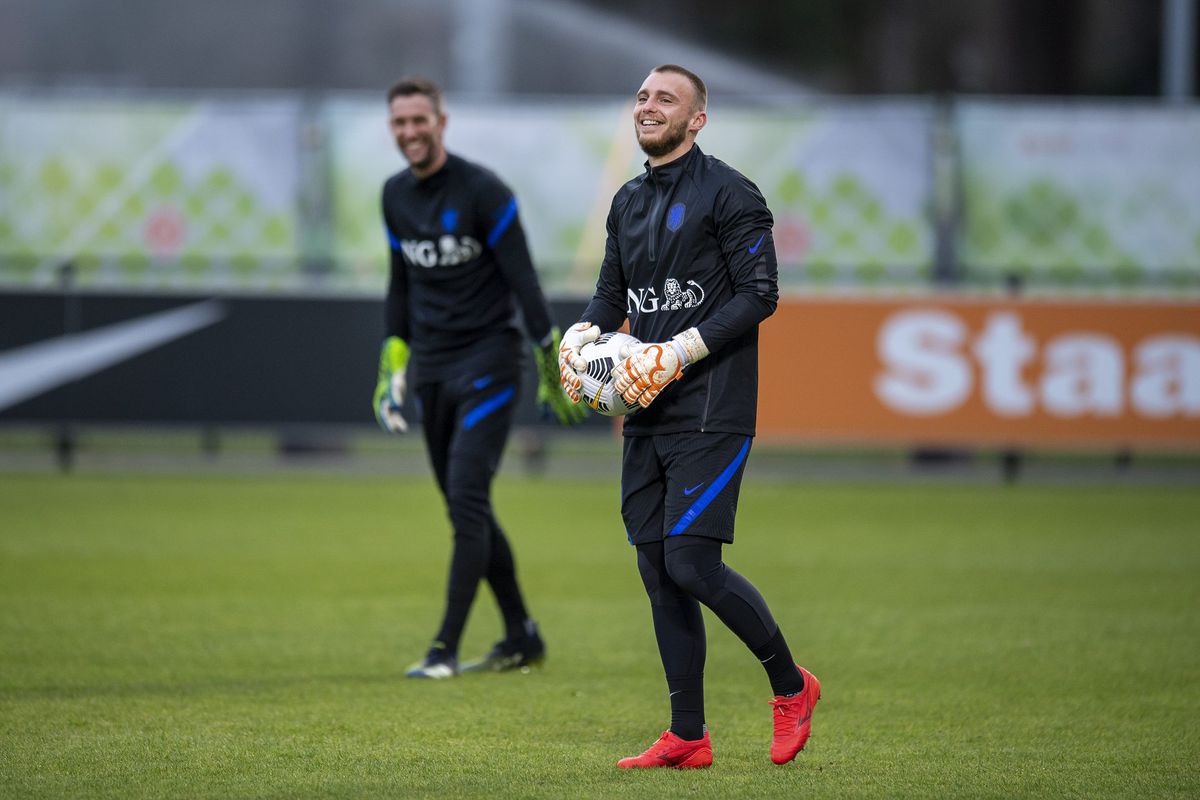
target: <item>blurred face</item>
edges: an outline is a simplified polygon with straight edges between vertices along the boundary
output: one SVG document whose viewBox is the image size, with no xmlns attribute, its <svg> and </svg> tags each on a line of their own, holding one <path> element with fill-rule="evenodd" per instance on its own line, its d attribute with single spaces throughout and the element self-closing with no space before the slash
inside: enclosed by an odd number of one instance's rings
<svg viewBox="0 0 1200 800">
<path fill-rule="evenodd" d="M 390 130 L 400 151 L 418 177 L 423 177 L 438 170 L 445 161 L 445 152 L 442 139 L 446 123 L 446 115 L 436 111 L 431 97 L 421 94 L 394 97 L 390 104 Z"/>
<path fill-rule="evenodd" d="M 697 100 L 693 86 L 685 76 L 672 72 L 656 72 L 650 74 L 643 83 L 636 96 L 633 115 L 638 143 L 649 158 L 652 165 L 669 162 L 689 149 L 696 135 L 706 122 L 706 113 L 696 107 Z"/>
</svg>

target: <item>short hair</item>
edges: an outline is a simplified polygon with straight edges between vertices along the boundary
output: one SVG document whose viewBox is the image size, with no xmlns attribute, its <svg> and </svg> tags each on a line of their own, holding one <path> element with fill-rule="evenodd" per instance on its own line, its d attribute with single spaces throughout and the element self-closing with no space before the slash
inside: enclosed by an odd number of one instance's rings
<svg viewBox="0 0 1200 800">
<path fill-rule="evenodd" d="M 705 110 L 707 103 L 707 89 L 701 78 L 693 72 L 677 64 L 663 64 L 656 67 L 652 70 L 653 73 L 672 72 L 683 76 L 689 80 L 694 89 L 696 97 L 696 106 L 694 110 Z"/>
<path fill-rule="evenodd" d="M 442 90 L 434 81 L 421 77 L 405 77 L 394 83 L 388 91 L 387 100 L 389 104 L 397 97 L 406 97 L 414 95 L 423 95 L 429 98 L 436 113 L 442 113 Z"/>
</svg>

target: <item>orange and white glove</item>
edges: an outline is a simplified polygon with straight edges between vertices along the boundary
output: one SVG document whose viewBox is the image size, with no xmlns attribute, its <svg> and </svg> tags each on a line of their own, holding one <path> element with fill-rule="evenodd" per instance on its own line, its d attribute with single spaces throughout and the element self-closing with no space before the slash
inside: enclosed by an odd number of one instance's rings
<svg viewBox="0 0 1200 800">
<path fill-rule="evenodd" d="M 587 365 L 580 353 L 583 346 L 598 339 L 601 334 L 600 328 L 589 322 L 580 322 L 570 327 L 563 335 L 559 348 L 560 382 L 564 391 L 573 403 L 579 403 L 582 380 L 579 370 L 585 370 Z"/>
<path fill-rule="evenodd" d="M 696 328 L 689 328 L 666 342 L 639 345 L 632 350 L 626 360 L 616 366 L 613 371 L 615 389 L 630 406 L 635 402 L 646 408 L 670 383 L 682 377 L 683 368 L 709 355 L 709 351 Z"/>
</svg>

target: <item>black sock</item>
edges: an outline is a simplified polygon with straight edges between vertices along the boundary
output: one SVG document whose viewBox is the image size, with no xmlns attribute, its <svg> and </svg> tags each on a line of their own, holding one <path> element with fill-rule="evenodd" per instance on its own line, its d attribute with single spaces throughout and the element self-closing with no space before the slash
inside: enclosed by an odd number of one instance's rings
<svg viewBox="0 0 1200 800">
<path fill-rule="evenodd" d="M 704 718 L 703 675 L 680 678 L 668 678 L 667 682 L 670 695 L 671 715 L 670 732 L 682 739 L 692 741 L 700 739 L 704 736 Z"/>
<path fill-rule="evenodd" d="M 764 645 L 752 651 L 766 670 L 774 695 L 788 695 L 803 691 L 804 685 L 803 677 L 794 662 L 781 630 L 777 630 L 776 634 Z"/>
</svg>

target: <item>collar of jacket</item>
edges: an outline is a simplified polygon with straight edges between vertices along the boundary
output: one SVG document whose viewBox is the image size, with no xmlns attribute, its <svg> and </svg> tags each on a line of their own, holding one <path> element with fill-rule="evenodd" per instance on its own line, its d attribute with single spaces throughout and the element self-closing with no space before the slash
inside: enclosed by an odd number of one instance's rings
<svg viewBox="0 0 1200 800">
<path fill-rule="evenodd" d="M 414 173 L 413 177 L 418 186 L 425 188 L 434 188 L 438 187 L 447 180 L 449 174 L 454 171 L 458 157 L 447 151 L 447 158 L 444 164 L 435 172 L 422 178 L 418 178 Z"/>
<path fill-rule="evenodd" d="M 697 144 L 693 143 L 692 147 L 684 154 L 670 162 L 656 166 L 651 166 L 648 160 L 644 164 L 648 178 L 655 181 L 674 181 L 684 172 L 691 169 L 692 165 L 703 156 Z"/>
</svg>

